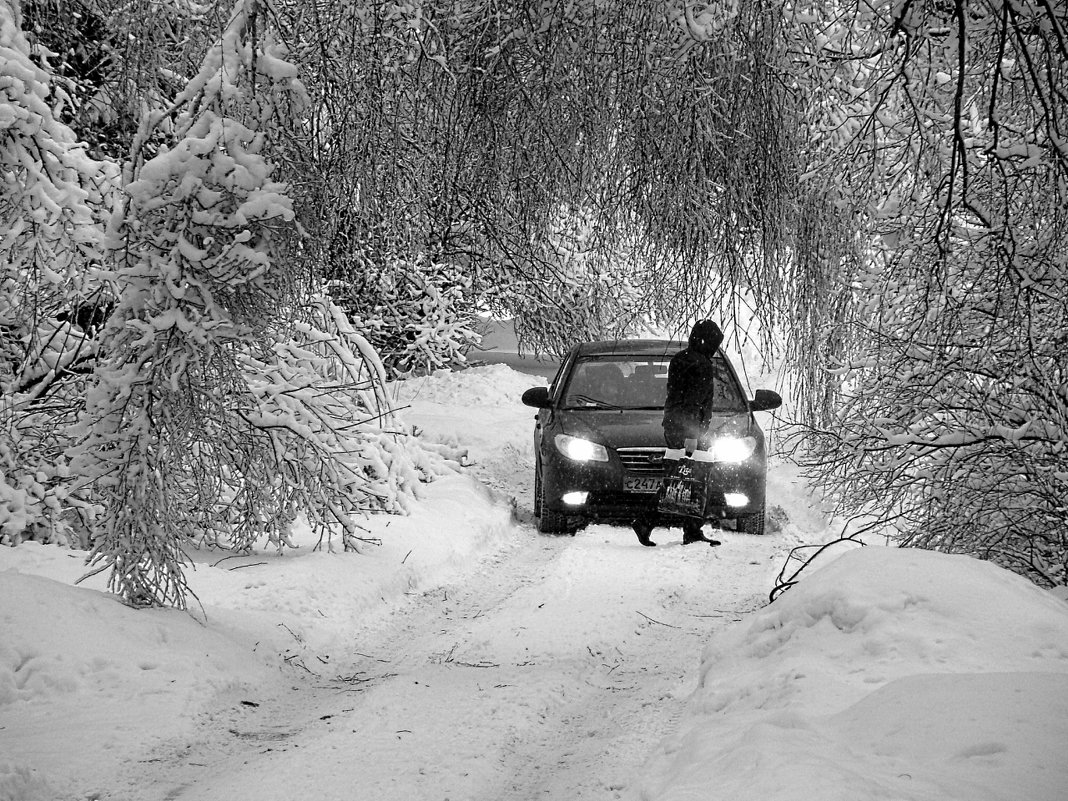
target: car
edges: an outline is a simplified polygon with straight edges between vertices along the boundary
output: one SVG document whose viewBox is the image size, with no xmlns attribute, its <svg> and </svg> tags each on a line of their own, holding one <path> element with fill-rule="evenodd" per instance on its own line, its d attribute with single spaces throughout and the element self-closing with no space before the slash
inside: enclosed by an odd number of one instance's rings
<svg viewBox="0 0 1068 801">
<path fill-rule="evenodd" d="M 662 423 L 670 358 L 687 346 L 685 342 L 658 338 L 585 342 L 570 349 L 550 385 L 530 388 L 522 396 L 522 403 L 537 409 L 534 432 L 535 460 L 534 512 L 541 533 L 574 533 L 588 524 L 598 522 L 629 525 L 641 515 L 661 526 L 681 526 L 685 519 L 657 512 L 657 493 L 665 472 L 665 444 Z M 777 392 L 760 389 L 748 400 L 731 360 L 719 350 L 713 359 L 715 369 L 714 400 L 708 442 L 710 494 L 705 519 L 716 523 L 733 518 L 736 530 L 750 534 L 765 533 L 767 458 L 765 436 L 753 412 L 777 409 L 783 401 Z"/>
</svg>

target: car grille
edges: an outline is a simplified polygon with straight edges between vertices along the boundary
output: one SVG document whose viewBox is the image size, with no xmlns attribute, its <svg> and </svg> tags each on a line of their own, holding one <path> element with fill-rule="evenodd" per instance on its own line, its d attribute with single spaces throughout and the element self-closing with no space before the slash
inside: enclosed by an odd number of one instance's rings
<svg viewBox="0 0 1068 801">
<path fill-rule="evenodd" d="M 662 476 L 664 472 L 664 448 L 648 447 L 639 447 L 635 448 L 621 448 L 616 451 L 625 469 L 632 474 L 652 476 Z"/>
</svg>

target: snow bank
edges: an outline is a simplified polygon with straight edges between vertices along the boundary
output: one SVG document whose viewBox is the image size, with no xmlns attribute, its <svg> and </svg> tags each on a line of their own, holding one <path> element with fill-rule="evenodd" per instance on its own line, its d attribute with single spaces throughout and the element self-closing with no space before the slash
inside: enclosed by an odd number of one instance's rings
<svg viewBox="0 0 1068 801">
<path fill-rule="evenodd" d="M 1068 605 L 1018 576 L 984 561 L 921 551 L 868 547 L 847 552 L 814 572 L 750 620 L 715 638 L 703 655 L 700 686 L 693 697 L 688 718 L 653 761 L 643 797 L 663 801 L 690 798 L 774 801 L 799 800 L 992 801 L 1064 801 L 1068 767 L 1063 757 L 1068 740 Z"/>
<path fill-rule="evenodd" d="M 431 483 L 409 516 L 375 516 L 365 523 L 382 542 L 360 554 L 315 552 L 308 532 L 298 535 L 299 549 L 280 556 L 271 551 L 233 558 L 220 551 L 193 552 L 196 569 L 189 571 L 190 586 L 204 605 L 190 604 L 192 615 L 174 610 L 132 610 L 103 590 L 105 579 L 99 576 L 76 588 L 70 585 L 85 572 L 84 554 L 33 542 L 0 550 L 0 801 L 27 801 L 106 797 L 118 765 L 149 752 L 156 743 L 192 733 L 199 717 L 307 669 L 324 674 L 351 662 L 351 632 L 357 622 L 366 623 L 396 607 L 406 593 L 424 591 L 459 571 L 512 530 L 511 506 L 469 477 L 457 475 Z"/>
<path fill-rule="evenodd" d="M 504 365 L 487 365 L 456 372 L 448 371 L 436 371 L 430 376 L 394 382 L 389 386 L 398 404 L 406 405 L 419 403 L 466 407 L 470 410 L 475 407 L 516 407 L 523 392 L 530 387 L 547 384 L 545 379 L 520 373 Z"/>
<path fill-rule="evenodd" d="M 264 661 L 225 635 L 176 610 L 133 610 L 121 604 L 115 596 L 10 568 L 0 572 L 0 768 L 0 799 L 60 798 L 65 776 L 92 776 L 105 766 L 171 733 L 189 727 L 207 700 L 221 692 L 265 680 L 271 670 Z M 43 572 L 69 573 L 68 552 L 58 547 L 27 543 L 16 549 L 0 549 L 5 564 L 18 560 Z M 40 770 L 41 763 L 62 763 L 61 771 Z M 55 772 L 61 773 L 54 787 L 50 779 Z"/>
</svg>

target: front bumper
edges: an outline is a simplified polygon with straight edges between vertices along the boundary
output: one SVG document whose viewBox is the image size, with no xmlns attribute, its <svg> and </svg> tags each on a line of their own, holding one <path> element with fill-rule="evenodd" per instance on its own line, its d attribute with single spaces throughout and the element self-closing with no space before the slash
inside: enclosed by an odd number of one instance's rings
<svg viewBox="0 0 1068 801">
<path fill-rule="evenodd" d="M 574 462 L 558 454 L 544 472 L 544 503 L 553 510 L 577 521 L 629 523 L 639 516 L 661 525 L 679 525 L 684 518 L 673 515 L 663 515 L 656 511 L 656 492 L 632 492 L 625 489 L 626 479 L 649 479 L 646 486 L 658 484 L 667 469 L 663 458 L 664 448 L 633 448 L 618 452 L 609 449 L 609 462 Z M 741 463 L 714 463 L 709 466 L 710 495 L 704 519 L 712 520 L 741 517 L 758 512 L 763 507 L 766 491 L 766 460 L 761 453 Z M 748 501 L 743 505 L 729 505 L 726 498 L 728 494 L 744 495 Z M 564 497 L 572 493 L 585 493 L 584 503 L 564 503 Z"/>
</svg>

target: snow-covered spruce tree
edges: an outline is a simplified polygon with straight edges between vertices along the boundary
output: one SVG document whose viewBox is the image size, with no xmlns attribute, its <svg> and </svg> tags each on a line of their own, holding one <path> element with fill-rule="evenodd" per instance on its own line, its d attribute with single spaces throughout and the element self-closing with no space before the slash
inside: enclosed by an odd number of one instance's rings
<svg viewBox="0 0 1068 801">
<path fill-rule="evenodd" d="M 369 509 L 400 509 L 420 478 L 442 467 L 442 461 L 402 441 L 395 443 L 381 432 L 390 412 L 381 389 L 382 369 L 373 351 L 328 302 L 307 299 L 287 264 L 296 259 L 300 235 L 286 186 L 273 179 L 269 156 L 305 101 L 303 89 L 271 29 L 274 10 L 267 0 L 238 0 L 226 29 L 168 112 L 147 115 L 127 170 L 122 209 L 115 214 L 107 239 L 121 296 L 104 336 L 104 350 L 87 403 L 85 439 L 75 463 L 103 508 L 90 557 L 95 572 L 110 570 L 109 586 L 129 605 L 186 605 L 185 548 L 195 541 L 244 549 L 261 537 L 284 547 L 295 515 L 303 513 L 329 546 L 337 529 L 344 548 L 356 548 L 362 531 L 356 520 Z M 172 125 L 174 144 L 142 164 L 138 145 Z"/>
<path fill-rule="evenodd" d="M 89 335 L 96 320 L 92 307 L 102 296 L 89 268 L 98 255 L 102 231 L 99 214 L 110 173 L 104 165 L 88 158 L 72 132 L 56 118 L 62 97 L 55 92 L 48 71 L 37 62 L 47 63 L 46 53 L 35 51 L 21 31 L 17 4 L 0 0 L 0 293 L 0 543 L 16 543 L 22 539 L 79 544 L 85 530 L 80 516 L 92 510 L 68 495 L 69 474 L 63 453 L 69 444 L 68 431 L 82 403 L 78 377 L 95 352 Z"/>
</svg>

